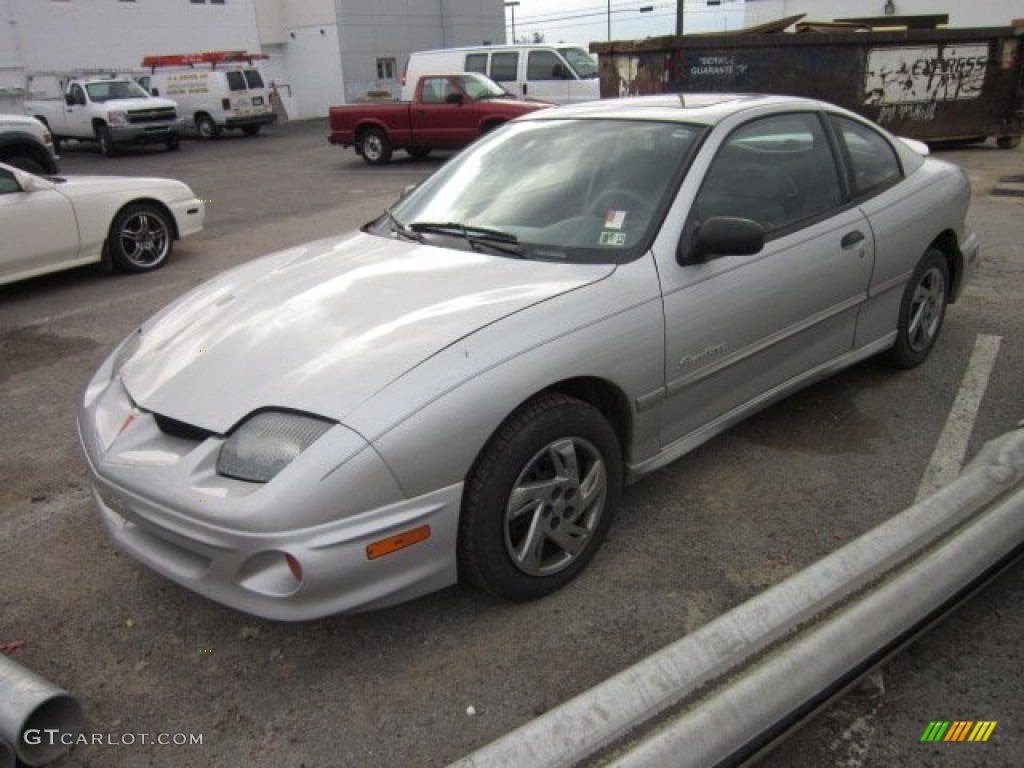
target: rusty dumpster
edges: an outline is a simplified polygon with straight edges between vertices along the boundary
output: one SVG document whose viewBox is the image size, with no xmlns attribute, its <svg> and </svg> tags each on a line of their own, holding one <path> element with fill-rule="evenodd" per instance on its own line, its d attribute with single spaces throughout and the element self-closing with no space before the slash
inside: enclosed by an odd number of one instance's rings
<svg viewBox="0 0 1024 768">
<path fill-rule="evenodd" d="M 652 93 L 721 92 L 786 94 L 825 100 L 845 107 L 875 121 L 897 134 L 927 141 L 996 139 L 1000 147 L 1018 147 L 1024 127 L 1024 27 L 1009 26 L 990 28 L 960 28 L 893 31 L 668 36 L 643 40 L 591 43 L 590 51 L 599 55 L 601 98 Z"/>
</svg>

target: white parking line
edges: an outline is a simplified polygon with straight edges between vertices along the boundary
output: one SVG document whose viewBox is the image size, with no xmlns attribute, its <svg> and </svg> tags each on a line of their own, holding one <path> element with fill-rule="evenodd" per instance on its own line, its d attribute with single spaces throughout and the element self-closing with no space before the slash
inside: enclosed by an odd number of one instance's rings
<svg viewBox="0 0 1024 768">
<path fill-rule="evenodd" d="M 86 305 L 19 324 L 19 328 L 32 328 L 52 324 L 78 315 L 102 312 L 112 306 L 133 301 L 145 296 L 172 291 L 179 293 L 190 284 L 186 281 L 178 281 L 171 283 L 166 283 L 149 289 L 136 291 L 111 297 L 106 295 L 101 299 Z"/>
<path fill-rule="evenodd" d="M 920 501 L 954 480 L 961 471 L 970 437 L 981 401 L 984 395 L 1001 345 L 1002 336 L 978 335 L 962 383 L 946 423 L 921 482 L 915 500 Z"/>
</svg>

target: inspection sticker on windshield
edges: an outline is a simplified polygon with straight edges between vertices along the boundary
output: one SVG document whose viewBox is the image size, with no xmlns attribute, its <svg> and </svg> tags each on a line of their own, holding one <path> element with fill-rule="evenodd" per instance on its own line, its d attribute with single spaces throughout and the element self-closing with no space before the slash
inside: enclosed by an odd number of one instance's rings
<svg viewBox="0 0 1024 768">
<path fill-rule="evenodd" d="M 627 213 L 626 211 L 609 210 L 606 215 L 605 227 L 608 229 L 620 229 L 623 227 L 625 218 Z"/>
<path fill-rule="evenodd" d="M 608 231 L 603 231 L 601 234 L 599 244 L 603 246 L 616 246 L 620 247 L 626 245 L 626 235 L 624 232 Z"/>
</svg>

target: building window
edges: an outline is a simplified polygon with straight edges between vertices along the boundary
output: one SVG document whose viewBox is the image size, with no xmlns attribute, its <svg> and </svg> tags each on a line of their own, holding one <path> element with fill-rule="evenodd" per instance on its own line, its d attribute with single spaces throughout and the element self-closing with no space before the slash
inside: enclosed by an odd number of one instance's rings
<svg viewBox="0 0 1024 768">
<path fill-rule="evenodd" d="M 379 58 L 376 60 L 377 72 L 377 79 L 383 81 L 395 81 L 397 68 L 396 62 L 396 58 Z"/>
</svg>

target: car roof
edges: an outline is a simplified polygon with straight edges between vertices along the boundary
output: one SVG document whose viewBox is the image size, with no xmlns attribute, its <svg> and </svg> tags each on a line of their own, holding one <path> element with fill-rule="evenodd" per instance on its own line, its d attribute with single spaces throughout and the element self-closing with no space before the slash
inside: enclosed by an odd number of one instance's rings
<svg viewBox="0 0 1024 768">
<path fill-rule="evenodd" d="M 675 93 L 621 98 L 579 103 L 534 113 L 521 119 L 562 119 L 566 118 L 651 120 L 715 125 L 724 119 L 739 112 L 768 107 L 810 109 L 821 109 L 824 105 L 819 101 L 797 97 L 757 94 L 717 93 Z"/>
</svg>

